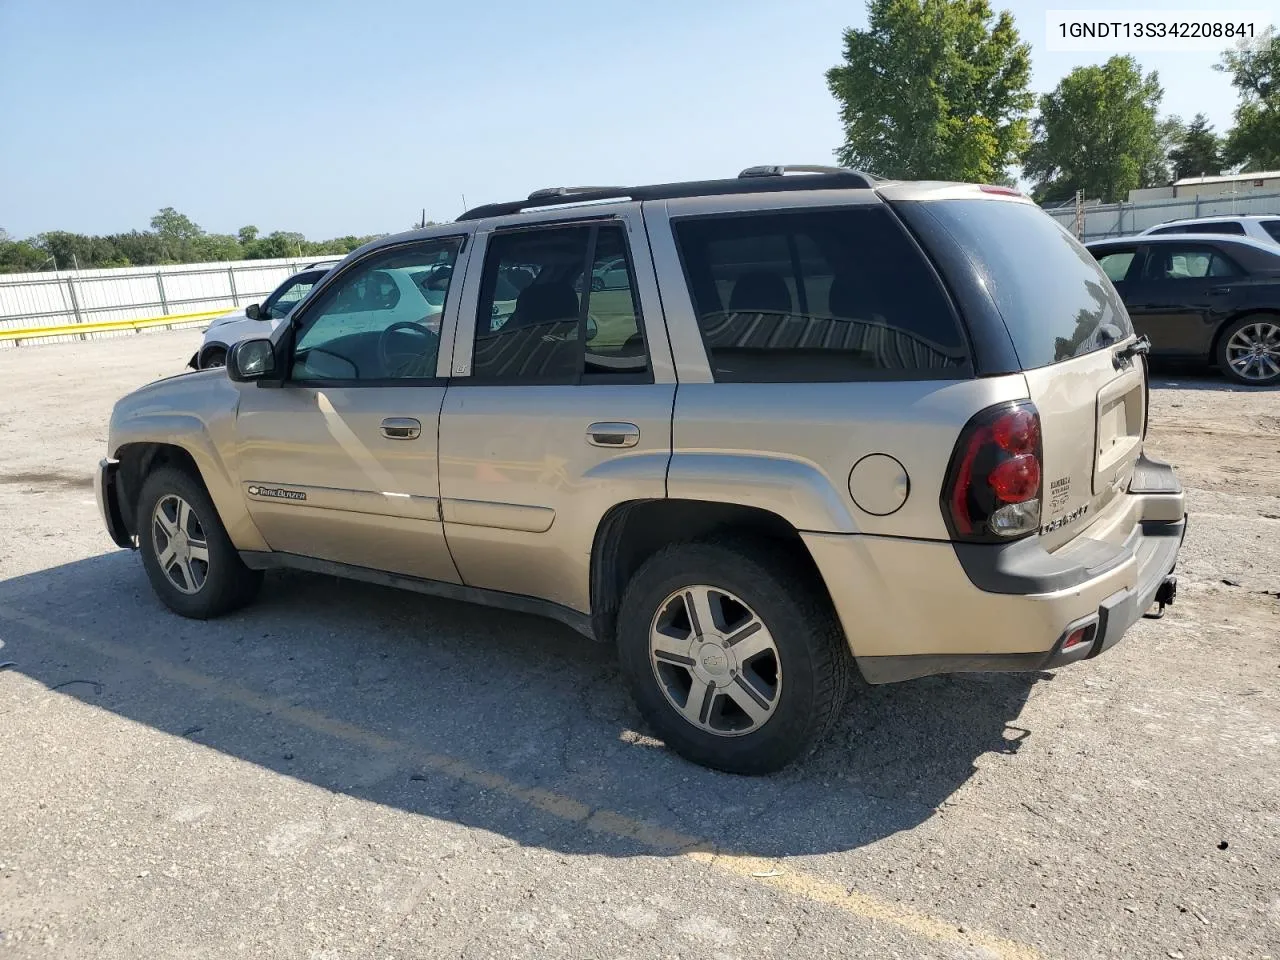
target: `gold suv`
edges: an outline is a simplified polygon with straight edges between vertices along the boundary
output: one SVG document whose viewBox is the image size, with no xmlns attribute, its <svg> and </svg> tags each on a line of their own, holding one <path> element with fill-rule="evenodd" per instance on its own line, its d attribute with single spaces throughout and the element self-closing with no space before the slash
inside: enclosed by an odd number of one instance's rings
<svg viewBox="0 0 1280 960">
<path fill-rule="evenodd" d="M 107 528 L 117 545 L 138 549 L 159 598 L 184 617 L 215 617 L 252 599 L 266 569 L 290 566 L 547 615 L 618 647 L 623 671 L 648 724 L 676 751 L 700 763 L 747 774 L 775 770 L 812 748 L 839 713 L 855 668 L 872 684 L 956 671 L 1039 670 L 1097 656 L 1150 608 L 1174 600 L 1173 570 L 1185 528 L 1184 496 L 1171 468 L 1142 455 L 1147 399 L 1145 352 L 1113 287 L 1090 254 L 1029 201 L 1004 187 L 886 181 L 846 169 L 761 167 L 727 180 L 621 188 L 562 188 L 468 211 L 456 222 L 379 240 L 351 254 L 313 289 L 270 338 L 237 342 L 223 369 L 187 373 L 143 387 L 116 404 L 97 491 Z M 442 305 L 409 317 L 402 303 L 430 290 Z"/>
</svg>

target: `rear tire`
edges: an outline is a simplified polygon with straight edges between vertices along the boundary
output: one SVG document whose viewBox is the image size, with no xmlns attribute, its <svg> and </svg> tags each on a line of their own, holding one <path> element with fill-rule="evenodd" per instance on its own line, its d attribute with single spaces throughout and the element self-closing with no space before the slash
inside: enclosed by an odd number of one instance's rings
<svg viewBox="0 0 1280 960">
<path fill-rule="evenodd" d="M 208 619 L 237 609 L 253 599 L 262 582 L 262 572 L 247 569 L 231 542 L 203 485 L 184 470 L 164 465 L 148 475 L 141 488 L 138 505 L 138 541 L 144 567 L 153 588 L 163 603 L 176 613 L 194 619 Z"/>
<path fill-rule="evenodd" d="M 1280 317 L 1260 314 L 1240 318 L 1226 327 L 1219 338 L 1216 350 L 1216 362 L 1224 375 L 1235 382 L 1253 386 L 1271 386 L 1280 384 Z"/>
<path fill-rule="evenodd" d="M 752 775 L 774 772 L 810 752 L 828 731 L 843 708 L 852 669 L 851 654 L 826 595 L 810 577 L 794 572 L 802 567 L 789 549 L 751 541 L 717 541 L 676 544 L 662 549 L 640 567 L 626 589 L 619 613 L 617 636 L 622 670 L 642 716 L 675 752 L 694 762 L 727 772 Z"/>
</svg>

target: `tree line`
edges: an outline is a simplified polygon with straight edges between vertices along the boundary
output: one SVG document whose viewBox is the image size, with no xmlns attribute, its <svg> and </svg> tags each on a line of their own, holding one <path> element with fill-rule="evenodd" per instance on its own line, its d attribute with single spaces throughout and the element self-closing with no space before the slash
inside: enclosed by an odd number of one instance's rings
<svg viewBox="0 0 1280 960">
<path fill-rule="evenodd" d="M 1013 183 L 1010 172 L 1019 167 L 1037 202 L 1065 201 L 1081 189 L 1087 198 L 1113 202 L 1127 199 L 1128 191 L 1187 177 L 1280 168 L 1280 38 L 1270 29 L 1254 41 L 1225 51 L 1214 68 L 1229 75 L 1239 97 L 1232 128 L 1220 136 L 1202 113 L 1184 123 L 1179 116 L 1160 116 L 1163 91 L 1156 71 L 1144 73 L 1134 56 L 1116 55 L 1102 64 L 1075 68 L 1049 92 L 1037 98 L 1029 90 L 1030 48 L 1020 37 L 1011 12 L 994 13 L 988 0 L 868 0 L 868 28 L 845 30 L 843 62 L 826 72 L 828 85 L 839 104 L 846 138 L 836 153 L 842 163 L 893 178 Z"/>
<path fill-rule="evenodd" d="M 323 241 L 309 241 L 301 233 L 277 231 L 262 235 L 256 226 L 242 226 L 236 234 L 207 233 L 190 218 L 167 206 L 151 218 L 149 231 L 132 231 L 102 236 L 93 236 L 63 231 L 52 231 L 17 241 L 0 228 L 0 273 L 35 272 L 40 270 L 135 266 L 346 254 L 378 236 L 345 236 Z"/>
</svg>

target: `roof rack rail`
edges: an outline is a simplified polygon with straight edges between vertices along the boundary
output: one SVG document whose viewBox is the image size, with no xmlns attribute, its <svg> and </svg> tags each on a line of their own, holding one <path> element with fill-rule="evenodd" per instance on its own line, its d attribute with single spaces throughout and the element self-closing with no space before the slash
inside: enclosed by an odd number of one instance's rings
<svg viewBox="0 0 1280 960">
<path fill-rule="evenodd" d="M 684 182 L 626 187 L 616 186 L 552 187 L 535 190 L 524 200 L 488 204 L 469 209 L 456 219 L 462 221 L 504 216 L 539 207 L 613 200 L 645 200 L 771 192 L 786 192 L 813 189 L 871 189 L 881 178 L 864 172 L 838 167 L 792 165 L 751 167 L 732 179 Z M 785 176 L 787 172 L 806 173 L 806 176 Z"/>
<path fill-rule="evenodd" d="M 842 176 L 854 175 L 868 178 L 872 180 L 882 180 L 883 178 L 866 172 L 844 167 L 825 165 L 762 165 L 749 167 L 743 170 L 738 174 L 738 178 L 773 177 L 784 176 L 789 173 L 822 174 Z"/>
</svg>

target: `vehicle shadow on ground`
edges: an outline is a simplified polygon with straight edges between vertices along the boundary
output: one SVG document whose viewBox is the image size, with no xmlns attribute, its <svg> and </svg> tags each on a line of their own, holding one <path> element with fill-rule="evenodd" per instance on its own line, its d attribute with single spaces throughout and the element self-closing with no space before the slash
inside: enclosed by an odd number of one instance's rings
<svg viewBox="0 0 1280 960">
<path fill-rule="evenodd" d="M 153 597 L 136 556 L 121 551 L 18 577 L 0 584 L 0 636 L 11 668 L 87 704 L 323 788 L 502 835 L 521 845 L 624 856 L 668 852 L 693 839 L 725 851 L 767 857 L 835 852 L 857 848 L 922 823 L 974 773 L 976 760 L 988 754 L 1014 754 L 1028 733 L 1015 724 L 1033 685 L 1049 674 L 956 676 L 883 687 L 860 686 L 828 744 L 806 761 L 770 778 L 746 778 L 716 773 L 685 762 L 649 738 L 621 683 L 611 651 L 549 621 L 319 576 L 284 573 L 268 577 L 259 602 L 217 622 L 192 622 L 171 614 Z"/>
<path fill-rule="evenodd" d="M 1215 369 L 1206 370 L 1200 367 L 1183 366 L 1171 363 L 1153 363 L 1151 371 L 1151 386 L 1153 390 L 1165 388 L 1214 392 L 1274 392 L 1278 389 L 1274 386 L 1241 384 L 1228 379 Z"/>
</svg>

